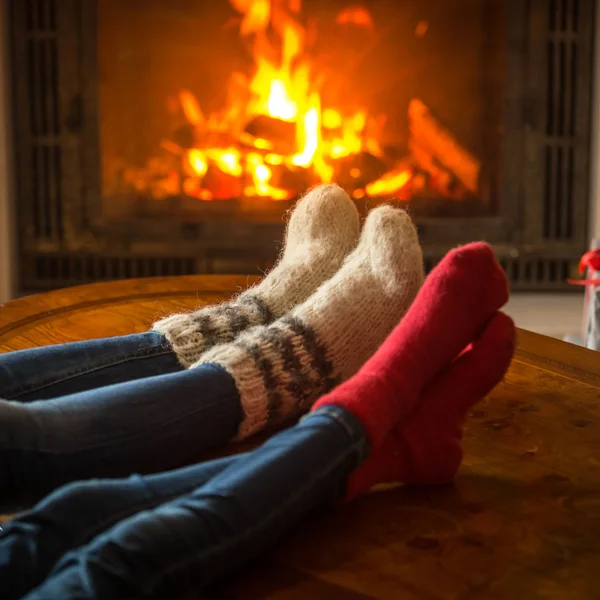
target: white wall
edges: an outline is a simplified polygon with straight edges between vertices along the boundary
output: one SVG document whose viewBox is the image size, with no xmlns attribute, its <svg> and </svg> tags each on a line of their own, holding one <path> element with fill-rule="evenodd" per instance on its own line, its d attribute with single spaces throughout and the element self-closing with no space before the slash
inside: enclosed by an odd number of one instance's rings
<svg viewBox="0 0 600 600">
<path fill-rule="evenodd" d="M 590 170 L 591 176 L 590 195 L 591 201 L 590 224 L 590 238 L 600 239 L 600 6 L 596 6 L 596 11 L 594 61 L 595 68 L 592 95 L 592 119 L 591 166 Z"/>
<path fill-rule="evenodd" d="M 11 133 L 9 112 L 8 71 L 8 0 L 0 0 L 0 304 L 12 298 L 15 290 L 13 273 L 14 257 L 14 245 L 11 206 L 10 197 L 12 193 L 13 179 L 13 170 L 11 166 L 12 157 L 10 152 L 11 146 L 10 141 Z"/>
</svg>

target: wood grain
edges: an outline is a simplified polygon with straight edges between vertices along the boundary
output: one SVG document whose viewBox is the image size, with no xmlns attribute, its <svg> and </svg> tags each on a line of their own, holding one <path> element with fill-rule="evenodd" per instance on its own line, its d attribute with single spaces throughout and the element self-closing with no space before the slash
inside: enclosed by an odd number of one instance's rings
<svg viewBox="0 0 600 600">
<path fill-rule="evenodd" d="M 598 597 L 597 570 L 600 560 L 600 354 L 522 330 L 515 360 L 504 382 L 470 415 L 465 438 L 465 463 L 454 486 L 430 488 L 395 487 L 376 491 L 347 506 L 321 509 L 236 578 L 208 595 L 218 599 L 276 600 L 445 599 L 585 599 Z M 172 311 L 218 301 L 255 280 L 248 277 L 203 276 L 126 281 L 86 286 L 20 299 L 0 308 L 0 351 L 146 330 L 155 318 Z"/>
</svg>

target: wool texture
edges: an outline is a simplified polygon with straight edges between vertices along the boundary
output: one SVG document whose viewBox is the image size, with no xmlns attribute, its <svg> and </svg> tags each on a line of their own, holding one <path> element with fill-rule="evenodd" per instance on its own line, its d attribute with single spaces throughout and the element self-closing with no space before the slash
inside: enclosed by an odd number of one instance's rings
<svg viewBox="0 0 600 600">
<path fill-rule="evenodd" d="M 174 314 L 155 323 L 153 329 L 164 334 L 176 353 L 181 364 L 187 368 L 199 360 L 203 352 L 215 345 L 232 341 L 241 332 L 251 327 L 269 323 L 280 317 L 305 300 L 340 268 L 345 258 L 356 246 L 359 236 L 359 218 L 355 205 L 345 192 L 337 185 L 323 185 L 315 188 L 300 200 L 291 215 L 286 232 L 283 251 L 277 264 L 261 282 L 245 291 L 229 302 L 205 307 L 190 313 Z"/>
<path fill-rule="evenodd" d="M 339 271 L 302 304 L 271 324 L 253 328 L 239 335 L 234 342 L 215 347 L 204 353 L 198 364 L 220 364 L 233 376 L 239 392 L 245 416 L 237 434 L 240 439 L 305 412 L 319 396 L 353 375 L 378 347 L 409 308 L 423 281 L 422 255 L 414 225 L 404 211 L 386 205 L 371 211 L 366 220 L 358 246 L 348 257 Z"/>
<path fill-rule="evenodd" d="M 508 284 L 506 276 L 489 245 L 478 242 L 452 250 L 432 271 L 405 317 L 356 376 L 316 402 L 313 409 L 332 404 L 342 407 L 354 414 L 364 426 L 372 451 L 376 451 L 394 426 L 415 409 L 421 393 L 440 371 L 456 359 L 484 328 L 486 324 L 508 300 Z"/>
<path fill-rule="evenodd" d="M 423 485 L 437 485 L 453 482 L 464 456 L 461 443 L 464 423 L 470 409 L 484 398 L 503 378 L 513 357 L 516 339 L 516 329 L 511 319 L 503 313 L 496 313 L 467 351 L 441 371 L 424 390 L 419 399 L 416 409 L 392 429 L 382 444 L 348 479 L 345 499 L 349 500 L 377 484 L 396 483 Z"/>
</svg>

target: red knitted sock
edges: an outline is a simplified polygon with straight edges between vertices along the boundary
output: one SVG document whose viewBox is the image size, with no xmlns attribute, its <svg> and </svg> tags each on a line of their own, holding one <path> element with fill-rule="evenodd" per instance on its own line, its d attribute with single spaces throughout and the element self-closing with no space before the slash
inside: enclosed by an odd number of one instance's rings
<svg viewBox="0 0 600 600">
<path fill-rule="evenodd" d="M 495 312 L 505 304 L 508 298 L 508 282 L 490 246 L 484 243 L 473 243 L 451 251 L 430 274 L 406 315 L 378 350 L 356 375 L 322 398 L 314 405 L 313 410 L 328 404 L 339 405 L 350 411 L 363 423 L 373 451 L 377 450 L 392 428 L 405 416 L 412 411 L 423 388 L 440 370 L 451 362 L 476 336 Z"/>
<path fill-rule="evenodd" d="M 515 337 L 515 328 L 511 319 L 502 313 L 497 313 L 471 348 L 445 369 L 426 387 L 420 399 L 416 410 L 392 430 L 379 450 L 370 456 L 348 479 L 346 500 L 350 499 L 379 483 L 400 482 L 411 484 L 438 484 L 452 482 L 462 461 L 462 426 L 467 413 L 471 407 L 486 396 L 500 381 L 508 368 L 514 351 Z"/>
</svg>

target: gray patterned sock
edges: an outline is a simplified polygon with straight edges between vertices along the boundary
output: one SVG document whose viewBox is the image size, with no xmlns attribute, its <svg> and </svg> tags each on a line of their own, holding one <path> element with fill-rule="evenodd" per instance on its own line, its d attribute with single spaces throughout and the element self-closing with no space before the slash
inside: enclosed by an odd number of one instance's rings
<svg viewBox="0 0 600 600">
<path fill-rule="evenodd" d="M 310 296 L 318 287 L 338 270 L 347 254 L 355 247 L 359 234 L 359 220 L 355 205 L 340 187 L 333 185 L 323 185 L 315 188 L 299 201 L 291 215 L 287 228 L 283 252 L 276 266 L 260 283 L 250 288 L 229 302 L 205 307 L 193 312 L 172 315 L 155 323 L 153 329 L 164 334 L 171 344 L 181 364 L 186 368 L 200 359 L 202 353 L 214 345 L 234 340 L 239 333 L 253 326 L 269 323 L 283 315 Z"/>
<path fill-rule="evenodd" d="M 232 343 L 216 346 L 204 353 L 198 364 L 219 364 L 234 377 L 241 400 L 245 417 L 238 431 L 238 437 L 242 439 L 267 427 L 297 416 L 308 409 L 324 393 L 354 374 L 375 351 L 407 311 L 423 281 L 422 255 L 415 228 L 404 211 L 386 206 L 372 210 L 368 217 L 358 246 L 348 257 L 339 271 L 302 304 L 271 324 L 252 328 L 238 336 Z"/>
</svg>

